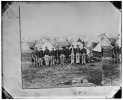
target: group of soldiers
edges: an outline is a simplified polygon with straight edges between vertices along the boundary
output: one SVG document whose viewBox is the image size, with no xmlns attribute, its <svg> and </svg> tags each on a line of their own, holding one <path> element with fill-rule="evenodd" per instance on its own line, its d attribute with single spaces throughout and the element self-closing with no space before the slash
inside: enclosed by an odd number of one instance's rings
<svg viewBox="0 0 123 100">
<path fill-rule="evenodd" d="M 70 62 L 72 64 L 76 63 L 77 64 L 85 64 L 86 62 L 87 51 L 85 47 L 83 45 L 83 47 L 81 50 L 78 44 L 77 47 L 78 48 L 74 48 L 73 44 L 71 48 L 67 47 L 63 48 L 63 47 L 59 50 L 58 46 L 56 49 L 56 51 L 53 47 L 51 51 L 46 47 L 44 51 L 43 51 L 41 47 L 40 50 L 37 50 L 36 46 L 32 54 L 32 58 L 34 63 L 34 66 L 40 66 L 45 65 L 47 66 L 52 65 L 50 66 L 60 64 L 62 65 L 67 64 Z"/>
</svg>

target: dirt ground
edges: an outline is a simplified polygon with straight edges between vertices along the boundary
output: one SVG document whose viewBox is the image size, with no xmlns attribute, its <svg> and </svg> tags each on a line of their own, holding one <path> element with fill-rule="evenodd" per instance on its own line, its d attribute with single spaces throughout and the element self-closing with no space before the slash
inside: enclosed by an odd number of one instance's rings
<svg viewBox="0 0 123 100">
<path fill-rule="evenodd" d="M 121 67 L 119 63 L 117 64 L 110 64 L 107 69 L 103 67 L 103 71 L 102 69 L 102 66 L 107 66 L 102 64 L 101 62 L 94 62 L 88 63 L 84 65 L 75 65 L 77 64 L 71 65 L 70 64 L 64 65 L 56 65 L 47 67 L 45 66 L 38 66 L 34 67 L 32 62 L 31 61 L 31 55 L 28 53 L 22 53 L 22 74 L 23 84 L 23 88 L 53 88 L 62 87 L 79 86 L 91 86 L 95 85 L 98 86 L 105 85 L 109 85 L 110 82 L 110 85 L 119 85 L 119 83 L 121 79 Z M 83 84 L 83 82 L 80 82 L 75 84 L 71 84 L 71 81 L 74 80 L 79 80 L 81 79 L 86 79 L 88 80 L 88 84 Z M 66 84 L 61 84 L 61 83 L 65 83 Z M 102 83 L 103 81 L 103 85 Z"/>
</svg>

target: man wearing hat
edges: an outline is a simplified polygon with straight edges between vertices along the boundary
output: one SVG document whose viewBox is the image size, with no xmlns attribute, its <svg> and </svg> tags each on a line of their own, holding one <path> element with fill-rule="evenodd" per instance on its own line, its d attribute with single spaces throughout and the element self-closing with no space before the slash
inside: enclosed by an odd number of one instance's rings
<svg viewBox="0 0 123 100">
<path fill-rule="evenodd" d="M 40 48 L 39 53 L 39 61 L 38 59 L 39 63 L 39 66 L 42 66 L 43 65 L 43 61 L 44 53 L 42 49 L 43 48 Z"/>
<path fill-rule="evenodd" d="M 38 52 L 37 47 L 35 47 L 33 53 L 32 52 L 32 57 L 34 60 L 34 66 L 38 66 L 37 62 L 38 64 Z"/>
<path fill-rule="evenodd" d="M 49 64 L 49 51 L 47 47 L 45 47 L 44 56 L 44 58 L 46 66 L 50 65 Z"/>
<path fill-rule="evenodd" d="M 76 52 L 76 64 L 79 64 L 80 62 L 80 50 L 79 45 L 77 45 Z"/>
<path fill-rule="evenodd" d="M 83 45 L 82 51 L 81 49 L 82 60 L 82 64 L 85 64 L 86 62 L 86 57 L 87 51 Z"/>
<path fill-rule="evenodd" d="M 73 44 L 71 50 L 70 48 L 70 52 L 71 56 L 70 54 L 71 58 L 71 64 L 74 64 L 74 61 L 75 49 Z"/>
<path fill-rule="evenodd" d="M 50 53 L 51 59 L 51 65 L 55 65 L 55 52 L 53 47 Z"/>
</svg>

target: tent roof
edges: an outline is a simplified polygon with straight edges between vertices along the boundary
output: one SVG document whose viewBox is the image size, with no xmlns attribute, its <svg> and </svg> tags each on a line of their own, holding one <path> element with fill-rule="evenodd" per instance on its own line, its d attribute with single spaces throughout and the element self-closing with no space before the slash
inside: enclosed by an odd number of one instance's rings
<svg viewBox="0 0 123 100">
<path fill-rule="evenodd" d="M 27 43 L 30 47 L 34 47 L 36 44 L 36 42 L 27 42 Z"/>
<path fill-rule="evenodd" d="M 41 42 L 39 42 L 34 46 L 38 48 L 36 49 L 40 49 L 42 47 L 43 43 Z"/>
<path fill-rule="evenodd" d="M 74 45 L 74 47 L 75 49 L 78 44 L 81 49 L 83 47 L 83 44 L 80 42 L 75 41 L 70 45 Z"/>
<path fill-rule="evenodd" d="M 25 42 L 24 41 L 21 45 L 22 50 L 30 50 L 29 45 Z"/>
<path fill-rule="evenodd" d="M 53 50 L 51 49 L 54 48 L 52 44 L 50 42 L 46 42 L 42 45 L 42 49 L 45 50 L 46 46 L 49 50 Z"/>
<path fill-rule="evenodd" d="M 112 47 L 112 44 L 111 46 L 110 42 L 105 39 L 104 38 L 101 42 L 101 46 L 108 46 Z"/>
</svg>

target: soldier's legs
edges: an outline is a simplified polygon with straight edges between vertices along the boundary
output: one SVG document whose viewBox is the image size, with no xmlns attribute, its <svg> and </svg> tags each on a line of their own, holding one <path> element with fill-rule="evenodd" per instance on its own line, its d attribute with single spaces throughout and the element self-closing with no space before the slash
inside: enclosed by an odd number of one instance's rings
<svg viewBox="0 0 123 100">
<path fill-rule="evenodd" d="M 73 59 L 72 63 L 74 64 L 74 56 L 73 54 Z"/>
<path fill-rule="evenodd" d="M 72 54 L 71 56 L 71 65 L 72 63 Z"/>
<path fill-rule="evenodd" d="M 38 59 L 39 67 L 41 64 L 40 65 L 41 61 L 40 60 L 41 58 Z"/>
<path fill-rule="evenodd" d="M 35 57 L 35 66 L 37 66 L 37 57 Z"/>
<path fill-rule="evenodd" d="M 84 65 L 86 62 L 86 55 L 84 55 Z"/>
<path fill-rule="evenodd" d="M 63 55 L 63 64 L 65 64 L 65 55 Z"/>
<path fill-rule="evenodd" d="M 51 66 L 53 61 L 52 57 L 51 55 Z"/>
<path fill-rule="evenodd" d="M 68 65 L 68 63 L 69 58 L 67 54 L 66 56 L 66 62 Z"/>
<path fill-rule="evenodd" d="M 47 67 L 47 58 L 45 54 L 44 60 Z"/>
<path fill-rule="evenodd" d="M 36 66 L 36 59 L 34 57 L 34 66 Z"/>
<path fill-rule="evenodd" d="M 42 58 L 39 58 L 39 66 L 42 66 L 43 60 Z"/>
<path fill-rule="evenodd" d="M 54 60 L 52 55 L 52 66 L 54 63 L 53 59 Z"/>
<path fill-rule="evenodd" d="M 84 60 L 82 60 L 82 64 L 84 64 Z"/>
<path fill-rule="evenodd" d="M 38 57 L 36 55 L 36 66 L 38 66 Z"/>
<path fill-rule="evenodd" d="M 78 63 L 78 55 L 76 53 L 76 63 Z"/>
<path fill-rule="evenodd" d="M 47 61 L 45 61 L 47 67 L 48 64 Z"/>
<path fill-rule="evenodd" d="M 114 58 L 116 59 L 113 61 L 117 62 L 117 55 L 116 53 Z"/>
<path fill-rule="evenodd" d="M 61 57 L 61 64 L 63 64 L 63 54 Z"/>
<path fill-rule="evenodd" d="M 77 64 L 81 62 L 79 62 L 80 59 L 79 54 L 76 54 L 76 62 Z"/>
<path fill-rule="evenodd" d="M 78 56 L 78 63 L 80 63 L 80 53 Z"/>
<path fill-rule="evenodd" d="M 116 55 L 115 53 L 114 62 L 116 62 Z"/>
<path fill-rule="evenodd" d="M 52 65 L 54 65 L 54 57 L 52 55 Z"/>
<path fill-rule="evenodd" d="M 53 65 L 55 65 L 55 59 L 53 55 Z"/>
<path fill-rule="evenodd" d="M 47 62 L 49 66 L 50 63 L 50 56 L 47 56 Z"/>
<path fill-rule="evenodd" d="M 83 63 L 85 64 L 85 58 Z"/>
<path fill-rule="evenodd" d="M 62 56 L 60 54 L 60 65 L 62 62 Z"/>
<path fill-rule="evenodd" d="M 63 54 L 61 60 L 62 63 L 60 64 L 63 64 Z"/>
<path fill-rule="evenodd" d="M 37 56 L 37 67 L 39 63 L 38 61 L 39 59 Z"/>
<path fill-rule="evenodd" d="M 116 56 L 116 60 L 118 63 L 118 58 L 119 58 L 117 53 Z"/>
<path fill-rule="evenodd" d="M 41 58 L 41 65 L 43 65 L 43 58 Z"/>
<path fill-rule="evenodd" d="M 57 61 L 58 63 L 57 59 L 56 57 L 55 62 L 56 66 L 58 64 Z"/>
<path fill-rule="evenodd" d="M 70 59 L 71 65 L 72 63 L 72 55 L 71 53 Z"/>
<path fill-rule="evenodd" d="M 119 56 L 119 62 L 121 62 L 121 53 Z"/>
<path fill-rule="evenodd" d="M 41 58 L 39 58 L 39 66 L 41 66 Z"/>
<path fill-rule="evenodd" d="M 36 58 L 34 58 L 34 66 L 36 66 Z"/>
<path fill-rule="evenodd" d="M 81 60 L 82 62 L 81 63 L 83 64 L 83 53 L 82 56 Z"/>
<path fill-rule="evenodd" d="M 75 63 L 74 62 L 74 56 L 75 55 L 71 54 L 71 64 Z"/>
</svg>

